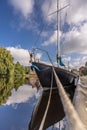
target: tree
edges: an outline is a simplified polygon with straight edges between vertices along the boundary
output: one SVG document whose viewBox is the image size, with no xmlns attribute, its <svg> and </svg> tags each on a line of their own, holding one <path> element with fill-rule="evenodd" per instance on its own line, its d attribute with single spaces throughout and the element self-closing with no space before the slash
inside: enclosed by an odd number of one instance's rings
<svg viewBox="0 0 87 130">
<path fill-rule="evenodd" d="M 83 75 L 87 75 L 87 61 L 85 64 L 85 68 L 84 66 L 81 72 L 82 74 Z"/>
<path fill-rule="evenodd" d="M 2 47 L 0 47 L 0 74 L 6 74 L 10 75 L 13 74 L 14 70 L 14 66 L 13 59 L 12 55 L 9 53 L 11 52 Z"/>
<path fill-rule="evenodd" d="M 87 69 L 87 63 L 86 61 L 85 66 Z"/>
<path fill-rule="evenodd" d="M 7 100 L 9 97 L 10 95 L 11 97 L 13 87 L 16 91 L 24 82 L 24 79 L 23 78 L 19 78 L 18 80 L 18 78 L 16 79 L 11 76 L 7 78 L 0 78 L 0 105 L 2 105 L 2 104 L 7 102 Z"/>
<path fill-rule="evenodd" d="M 19 64 L 21 63 L 17 62 L 15 65 L 14 73 L 15 72 L 14 74 L 17 75 L 24 75 L 25 73 L 25 67 Z"/>
</svg>

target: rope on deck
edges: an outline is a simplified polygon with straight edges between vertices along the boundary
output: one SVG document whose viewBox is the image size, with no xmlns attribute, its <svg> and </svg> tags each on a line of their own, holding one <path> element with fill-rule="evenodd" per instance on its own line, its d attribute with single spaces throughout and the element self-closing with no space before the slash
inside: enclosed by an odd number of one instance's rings
<svg viewBox="0 0 87 130">
<path fill-rule="evenodd" d="M 86 130 L 86 129 L 79 116 L 71 102 L 64 89 L 55 71 L 53 67 L 53 71 L 55 78 L 59 93 L 61 100 L 63 105 L 64 111 L 66 115 L 69 127 L 69 130 Z"/>
<path fill-rule="evenodd" d="M 39 128 L 39 130 L 43 130 L 44 125 L 46 118 L 47 114 L 50 104 L 52 92 L 52 88 L 53 80 L 53 71 L 52 69 L 52 74 L 51 83 L 51 87 L 48 100 L 47 105 L 43 118 L 41 122 L 41 124 Z"/>
</svg>

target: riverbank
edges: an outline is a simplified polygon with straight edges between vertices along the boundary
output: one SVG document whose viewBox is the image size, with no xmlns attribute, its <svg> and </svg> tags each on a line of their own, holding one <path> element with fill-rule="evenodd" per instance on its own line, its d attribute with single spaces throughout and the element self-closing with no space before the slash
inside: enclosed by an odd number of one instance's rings
<svg viewBox="0 0 87 130">
<path fill-rule="evenodd" d="M 41 84 L 40 84 L 39 80 L 35 71 L 30 71 L 29 76 L 30 86 L 31 84 L 33 88 L 36 87 L 37 88 L 37 92 L 40 88 L 42 88 Z"/>
<path fill-rule="evenodd" d="M 80 79 L 82 84 L 87 86 L 87 76 L 80 76 Z"/>
</svg>

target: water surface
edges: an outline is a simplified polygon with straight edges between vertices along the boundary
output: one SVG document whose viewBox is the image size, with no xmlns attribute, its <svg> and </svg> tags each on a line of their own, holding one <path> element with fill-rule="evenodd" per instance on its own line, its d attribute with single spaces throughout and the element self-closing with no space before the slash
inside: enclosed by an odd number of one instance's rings
<svg viewBox="0 0 87 130">
<path fill-rule="evenodd" d="M 0 79 L 0 130 L 28 130 L 28 125 L 31 118 L 31 115 L 35 104 L 37 99 L 37 95 L 35 87 L 34 89 L 32 89 L 32 85 L 31 87 L 28 83 L 23 82 L 21 78 L 20 80 L 16 79 L 15 81 L 12 79 L 8 79 L 2 78 L 4 79 Z"/>
<path fill-rule="evenodd" d="M 38 99 L 42 92 L 42 90 L 38 92 L 37 92 L 36 88 L 32 88 L 31 84 L 30 86 L 29 83 L 29 79 L 17 78 L 0 78 L 0 130 L 28 130 L 28 125 L 31 119 L 32 112 L 36 103 L 37 103 Z M 59 130 L 57 126 L 60 126 L 58 125 L 53 129 L 55 130 Z M 52 130 L 52 127 L 51 127 L 46 130 Z M 63 125 L 61 123 L 61 130 L 62 130 Z"/>
</svg>

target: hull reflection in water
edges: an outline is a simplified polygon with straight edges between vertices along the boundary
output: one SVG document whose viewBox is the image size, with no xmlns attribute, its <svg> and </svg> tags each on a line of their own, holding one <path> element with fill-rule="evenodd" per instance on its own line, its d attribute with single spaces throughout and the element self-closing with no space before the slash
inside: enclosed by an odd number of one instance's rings
<svg viewBox="0 0 87 130">
<path fill-rule="evenodd" d="M 51 84 L 52 74 L 52 66 L 40 63 L 33 62 L 35 63 L 32 63 L 34 67 L 36 73 L 43 88 L 43 89 L 46 88 L 48 89 L 43 90 L 43 93 L 39 101 L 34 109 L 29 126 L 29 130 L 39 130 L 40 125 L 44 114 L 45 112 L 48 101 Z M 53 77 L 52 92 L 51 101 L 46 118 L 43 130 L 44 130 L 50 126 L 58 122 L 63 119 L 64 115 L 65 115 L 64 112 L 61 100 L 60 99 L 60 98 L 56 82 L 54 75 Z M 78 80 L 79 79 L 78 75 L 75 74 L 64 69 L 58 67 L 54 67 L 55 70 L 59 79 L 68 95 L 71 100 L 73 99 L 74 93 L 77 86 Z"/>
<path fill-rule="evenodd" d="M 58 93 L 58 89 L 56 88 L 52 90 L 51 100 L 50 104 L 46 118 L 43 130 L 44 130 L 50 126 L 54 124 L 63 119 L 64 115 L 65 116 L 62 104 L 61 105 L 61 101 Z M 45 111 L 46 109 L 47 104 L 49 96 L 50 89 L 46 89 L 48 90 L 44 90 L 41 97 L 40 98 L 34 109 L 31 119 L 30 123 L 29 124 L 29 130 L 39 130 L 40 125 Z"/>
</svg>

